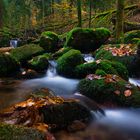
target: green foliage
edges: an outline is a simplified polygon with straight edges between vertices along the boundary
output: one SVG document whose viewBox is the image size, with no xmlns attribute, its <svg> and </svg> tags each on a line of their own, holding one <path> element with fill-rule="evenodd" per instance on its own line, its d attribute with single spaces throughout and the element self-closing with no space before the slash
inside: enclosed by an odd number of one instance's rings
<svg viewBox="0 0 140 140">
<path fill-rule="evenodd" d="M 124 38 L 124 42 L 127 43 L 133 43 L 133 39 L 135 38 L 139 38 L 140 40 L 140 30 L 132 30 L 134 31 L 130 31 L 126 33 L 125 32 Z"/>
<path fill-rule="evenodd" d="M 42 48 L 37 45 L 33 44 L 27 44 L 29 45 L 25 45 L 18 48 L 16 48 L 11 51 L 11 55 L 18 61 L 22 63 L 27 62 L 25 61 L 29 60 L 34 56 L 36 56 L 43 53 L 44 51 Z"/>
<path fill-rule="evenodd" d="M 77 49 L 83 52 L 95 51 L 98 48 L 106 41 L 107 41 L 110 36 L 110 31 L 108 29 L 104 28 L 91 29 L 87 28 L 75 28 L 69 32 L 66 39 L 65 47 L 71 47 L 75 49 Z"/>
<path fill-rule="evenodd" d="M 41 35 L 40 42 L 40 46 L 46 50 L 48 52 L 54 52 L 59 49 L 58 47 L 58 43 L 59 39 L 57 34 L 53 32 L 47 31 L 45 33 L 44 31 Z"/>
<path fill-rule="evenodd" d="M 90 63 L 78 65 L 75 70 L 76 73 L 78 78 L 83 78 L 87 76 L 89 74 L 93 74 L 99 71 L 96 70 L 104 71 L 103 72 L 102 76 L 103 75 L 106 74 L 104 73 L 109 74 L 114 74 L 118 75 L 127 80 L 128 80 L 128 71 L 124 65 L 118 62 L 106 60 L 97 60 L 97 61 Z"/>
<path fill-rule="evenodd" d="M 48 67 L 49 66 L 48 57 L 44 56 L 45 55 L 42 55 L 34 57 L 29 61 L 28 60 L 29 68 L 30 68 L 35 70 L 39 72 L 45 71 Z"/>
<path fill-rule="evenodd" d="M 58 65 L 57 66 L 57 70 L 59 74 L 67 77 L 75 77 L 75 70 L 74 70 L 76 66 L 82 63 L 83 63 L 83 59 L 80 51 L 72 49 L 71 50 L 64 54 L 60 57 L 59 57 L 57 61 Z"/>
<path fill-rule="evenodd" d="M 35 140 L 39 139 L 40 140 L 44 140 L 45 136 L 44 134 L 35 129 L 31 128 L 24 127 L 20 126 L 12 125 L 0 123 L 0 139 L 3 140 Z"/>
<path fill-rule="evenodd" d="M 97 76 L 92 79 L 88 78 L 81 80 L 78 86 L 79 91 L 86 96 L 94 100 L 99 103 L 111 103 L 116 104 L 122 106 L 140 106 L 140 92 L 138 88 L 132 85 L 126 81 L 119 77 L 115 75 L 106 75 L 105 77 L 101 76 L 102 77 L 95 75 Z M 89 77 L 91 77 L 90 74 Z M 138 94 L 139 92 L 139 96 Z"/>
<path fill-rule="evenodd" d="M 12 56 L 5 54 L 0 54 L 0 75 L 1 77 L 6 76 L 11 76 L 17 72 L 18 70 L 19 72 L 19 67 L 20 69 L 19 64 Z"/>
</svg>

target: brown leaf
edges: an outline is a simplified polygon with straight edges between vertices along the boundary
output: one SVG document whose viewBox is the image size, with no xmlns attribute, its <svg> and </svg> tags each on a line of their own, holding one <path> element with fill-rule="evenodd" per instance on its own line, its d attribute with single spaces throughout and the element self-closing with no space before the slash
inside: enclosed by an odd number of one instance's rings
<svg viewBox="0 0 140 140">
<path fill-rule="evenodd" d="M 125 90 L 124 93 L 125 97 L 127 97 L 131 96 L 132 93 L 131 90 Z"/>
</svg>

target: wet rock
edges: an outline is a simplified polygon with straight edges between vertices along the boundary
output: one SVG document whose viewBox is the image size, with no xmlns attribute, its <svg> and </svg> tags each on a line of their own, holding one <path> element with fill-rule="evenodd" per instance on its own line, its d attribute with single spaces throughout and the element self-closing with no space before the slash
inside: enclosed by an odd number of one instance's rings
<svg viewBox="0 0 140 140">
<path fill-rule="evenodd" d="M 40 76 L 36 71 L 31 69 L 26 69 L 28 70 L 23 70 L 25 71 L 21 72 L 17 75 L 16 74 L 16 78 L 21 79 L 29 79 L 38 78 Z"/>
<path fill-rule="evenodd" d="M 0 114 L 0 121 L 9 124 L 16 125 L 18 124 L 19 125 L 31 127 L 39 123 L 42 123 L 48 125 L 48 129 L 52 130 L 56 130 L 64 128 L 67 128 L 69 124 L 70 125 L 75 121 L 80 121 L 86 124 L 90 121 L 91 117 L 90 110 L 86 107 L 81 104 L 80 103 L 78 100 L 72 99 L 65 99 L 60 97 L 54 96 L 52 96 L 52 92 L 50 97 L 47 96 L 43 97 L 41 97 L 39 96 L 31 98 L 23 102 L 19 103 L 15 105 L 9 109 L 5 111 Z M 41 89 L 41 92 L 48 93 L 48 91 L 50 95 L 50 93 L 51 92 L 46 89 Z"/>
</svg>

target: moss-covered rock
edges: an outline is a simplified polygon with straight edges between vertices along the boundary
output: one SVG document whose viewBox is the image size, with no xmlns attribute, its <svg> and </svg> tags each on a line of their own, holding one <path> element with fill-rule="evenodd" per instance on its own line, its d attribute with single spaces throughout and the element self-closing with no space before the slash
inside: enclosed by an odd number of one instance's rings
<svg viewBox="0 0 140 140">
<path fill-rule="evenodd" d="M 57 34 L 53 32 L 47 31 L 45 33 L 44 31 L 41 35 L 40 42 L 40 46 L 46 50 L 48 52 L 54 52 L 58 50 L 59 49 L 58 44 L 59 38 Z"/>
<path fill-rule="evenodd" d="M 34 57 L 29 61 L 28 62 L 29 68 L 36 70 L 37 72 L 41 72 L 45 71 L 48 67 L 49 66 L 48 57 L 44 55 L 40 55 L 35 57 Z"/>
<path fill-rule="evenodd" d="M 17 72 L 18 72 L 20 68 L 19 64 L 11 55 L 5 54 L 0 54 L 0 75 L 1 77 L 6 76 L 11 76 Z"/>
<path fill-rule="evenodd" d="M 37 45 L 33 44 L 27 44 L 29 45 L 25 45 L 18 48 L 13 49 L 11 52 L 11 54 L 15 59 L 23 64 L 25 63 L 33 57 L 38 55 L 44 53 L 44 49 L 43 49 Z"/>
<path fill-rule="evenodd" d="M 129 67 L 131 63 L 135 57 L 137 49 L 137 45 L 127 44 L 111 44 L 107 45 L 104 45 L 99 49 L 95 52 L 95 58 L 96 60 L 101 59 L 105 59 L 113 61 L 118 61 L 123 64 L 129 69 Z"/>
<path fill-rule="evenodd" d="M 69 51 L 60 57 L 58 58 L 57 63 L 57 70 L 59 74 L 67 77 L 75 77 L 75 67 L 78 65 L 83 63 L 83 58 L 80 51 L 72 49 L 72 50 Z"/>
<path fill-rule="evenodd" d="M 45 135 L 41 132 L 33 128 L 29 128 L 20 126 L 12 125 L 0 123 L 0 139 L 3 140 L 38 140 L 36 139 L 40 140 L 44 140 L 45 139 Z"/>
<path fill-rule="evenodd" d="M 91 74 L 86 77 L 86 79 L 81 80 L 78 86 L 78 89 L 80 93 L 98 102 L 99 103 L 111 103 L 116 104 L 120 106 L 132 106 L 139 107 L 140 105 L 140 92 L 138 88 L 124 80 L 118 76 L 114 75 L 109 75 L 103 76 L 95 75 Z"/>
<path fill-rule="evenodd" d="M 103 72 L 101 72 L 102 74 L 100 75 L 104 75 L 105 73 L 108 74 L 114 74 L 118 75 L 127 80 L 128 80 L 128 71 L 124 65 L 116 61 L 102 60 L 98 60 L 91 63 L 87 63 L 83 64 L 77 66 L 75 70 L 76 73 L 78 78 L 82 78 L 86 77 L 86 75 L 93 73 L 99 72 L 96 70 L 100 70 Z"/>
<path fill-rule="evenodd" d="M 57 59 L 57 58 L 61 56 L 73 48 L 69 47 L 65 47 L 67 48 L 62 48 L 58 50 L 58 51 L 53 54 L 53 57 Z"/>
<path fill-rule="evenodd" d="M 140 30 L 135 30 L 125 33 L 124 38 L 124 42 L 127 43 L 133 43 L 132 39 L 133 40 L 135 38 L 140 38 Z"/>
<path fill-rule="evenodd" d="M 66 40 L 65 47 L 72 47 L 72 48 L 80 50 L 81 52 L 85 52 L 94 51 L 107 41 L 110 36 L 110 31 L 108 29 L 104 28 L 91 29 L 87 28 L 76 28 L 72 30 L 68 33 Z"/>
</svg>

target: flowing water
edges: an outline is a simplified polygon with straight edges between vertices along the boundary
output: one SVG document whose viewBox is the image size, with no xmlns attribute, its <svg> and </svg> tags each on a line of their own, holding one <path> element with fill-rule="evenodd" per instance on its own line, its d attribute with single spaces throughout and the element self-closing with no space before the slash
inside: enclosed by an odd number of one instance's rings
<svg viewBox="0 0 140 140">
<path fill-rule="evenodd" d="M 65 132 L 61 132 L 55 135 L 61 140 L 95 140 L 129 140 L 140 140 L 140 120 L 139 122 L 140 114 L 140 109 L 128 108 L 124 109 L 118 108 L 112 109 L 108 108 L 104 108 L 105 116 L 98 114 L 96 114 L 97 118 L 97 120 L 91 123 L 87 129 L 83 132 L 78 132 L 70 134 Z M 9 80 L 1 79 L 0 84 L 0 109 L 2 109 L 8 106 L 21 101 L 25 100 L 33 90 L 45 87 L 50 89 L 55 92 L 55 94 L 67 97 L 71 97 L 76 91 L 77 85 L 80 81 L 77 79 L 69 79 L 58 75 L 56 71 L 56 68 L 57 64 L 53 61 L 49 61 L 50 65 L 45 77 L 29 80 Z M 81 95 L 80 99 L 86 102 L 92 113 L 92 105 L 94 109 L 94 101 L 92 104 L 92 101 Z M 130 78 L 130 82 L 135 84 L 136 85 L 140 85 L 140 80 L 138 79 L 134 79 Z M 86 55 L 86 60 L 89 61 L 94 61 L 91 57 Z M 73 96 L 80 96 L 80 94 L 76 94 Z"/>
</svg>

